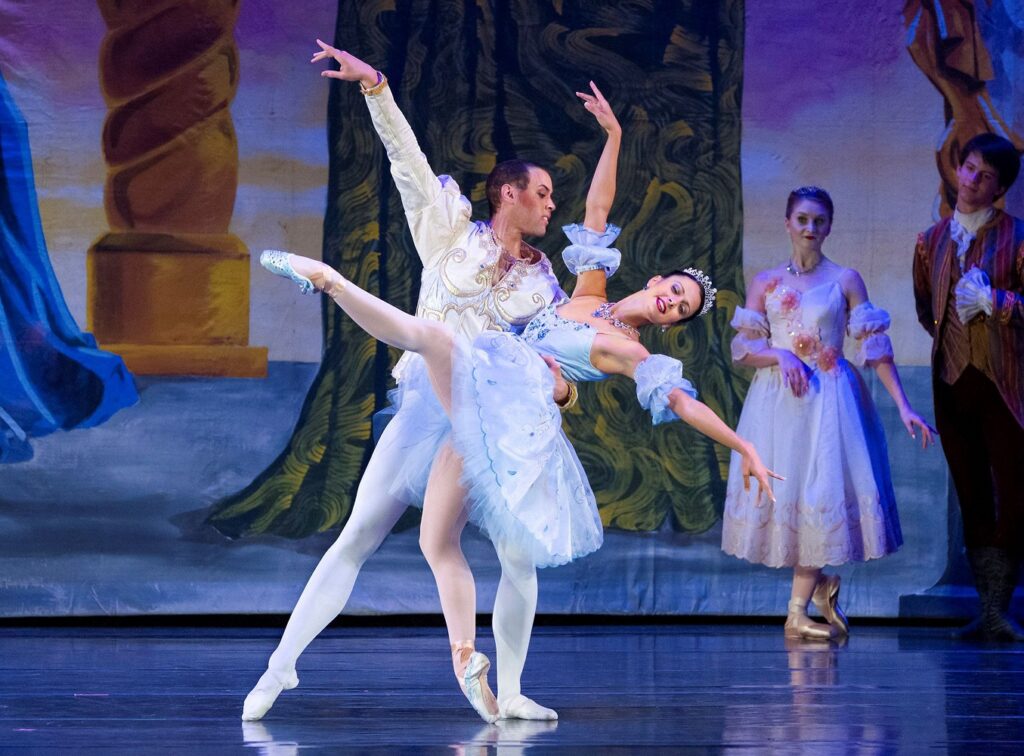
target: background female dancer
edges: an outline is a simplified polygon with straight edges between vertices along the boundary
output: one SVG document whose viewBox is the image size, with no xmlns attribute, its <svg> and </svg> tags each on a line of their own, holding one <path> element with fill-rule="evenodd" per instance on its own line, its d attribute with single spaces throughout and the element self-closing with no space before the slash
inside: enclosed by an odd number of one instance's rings
<svg viewBox="0 0 1024 756">
<path fill-rule="evenodd" d="M 771 567 L 793 567 L 794 574 L 785 631 L 787 637 L 825 640 L 848 633 L 847 621 L 838 603 L 839 575 L 823 576 L 821 567 L 878 558 L 898 549 L 902 539 L 888 463 L 886 442 L 877 412 L 859 373 L 842 357 L 843 340 L 847 333 L 860 343 L 854 362 L 873 367 L 899 409 L 901 419 L 913 439 L 919 430 L 923 448 L 933 442 L 934 429 L 911 407 L 900 382 L 888 336 L 889 314 L 871 305 L 860 273 L 825 258 L 821 248 L 831 229 L 834 206 L 828 193 L 818 187 L 801 187 L 788 196 L 785 225 L 792 244 L 791 258 L 786 264 L 758 273 L 748 291 L 746 308 L 738 307 L 731 325 L 739 331 L 732 344 L 733 360 L 758 369 L 745 401 L 737 429 L 766 454 L 767 464 L 789 471 L 788 480 L 776 488 L 776 499 L 768 507 L 753 499 L 741 484 L 741 466 L 735 456 L 730 470 L 723 524 L 722 549 L 727 553 Z M 805 609 L 812 598 L 829 624 L 812 622 Z"/>
</svg>

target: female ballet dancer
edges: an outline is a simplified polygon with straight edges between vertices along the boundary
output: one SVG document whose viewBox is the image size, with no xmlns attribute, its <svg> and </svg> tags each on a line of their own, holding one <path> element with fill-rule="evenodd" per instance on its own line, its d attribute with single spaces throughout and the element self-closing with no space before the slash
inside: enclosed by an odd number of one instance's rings
<svg viewBox="0 0 1024 756">
<path fill-rule="evenodd" d="M 840 576 L 822 574 L 822 567 L 877 558 L 896 550 L 902 543 L 884 436 L 877 411 L 858 372 L 842 356 L 844 337 L 848 334 L 860 343 L 854 362 L 873 367 L 899 409 L 900 417 L 913 439 L 919 430 L 924 448 L 933 441 L 934 429 L 911 407 L 900 382 L 888 336 L 889 315 L 871 304 L 859 272 L 827 259 L 821 248 L 831 229 L 834 206 L 828 193 L 818 187 L 801 187 L 788 196 L 785 224 L 793 247 L 788 263 L 758 273 L 748 291 L 746 308 L 738 307 L 731 325 L 739 331 L 731 346 L 734 361 L 757 369 L 745 401 L 737 429 L 766 454 L 770 465 L 790 471 L 789 479 L 775 488 L 777 500 L 764 507 L 741 484 L 743 468 L 735 456 L 730 469 L 723 523 L 722 548 L 726 553 L 770 567 L 793 567 L 792 589 L 784 631 L 788 638 L 827 640 L 848 633 L 848 622 L 838 603 Z M 812 622 L 805 610 L 812 599 L 828 623 Z"/>
</svg>

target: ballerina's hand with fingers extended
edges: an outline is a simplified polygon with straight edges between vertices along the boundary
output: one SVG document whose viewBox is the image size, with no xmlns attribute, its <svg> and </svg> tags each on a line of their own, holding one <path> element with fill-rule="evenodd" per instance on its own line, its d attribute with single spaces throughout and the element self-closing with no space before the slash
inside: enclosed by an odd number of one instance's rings
<svg viewBox="0 0 1024 756">
<path fill-rule="evenodd" d="M 589 84 L 593 94 L 579 92 L 575 93 L 583 102 L 584 106 L 595 118 L 601 127 L 609 134 L 621 134 L 621 128 L 611 107 L 594 82 L 590 80 Z"/>
</svg>

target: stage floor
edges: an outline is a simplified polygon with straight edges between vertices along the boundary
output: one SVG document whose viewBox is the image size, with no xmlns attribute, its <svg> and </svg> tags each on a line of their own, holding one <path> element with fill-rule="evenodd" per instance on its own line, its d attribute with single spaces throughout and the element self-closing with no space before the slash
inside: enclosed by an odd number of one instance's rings
<svg viewBox="0 0 1024 756">
<path fill-rule="evenodd" d="M 506 721 L 486 726 L 467 705 L 451 676 L 446 637 L 441 627 L 360 627 L 328 630 L 299 661 L 300 687 L 284 693 L 262 723 L 240 722 L 242 697 L 257 679 L 280 631 L 272 628 L 0 627 L 0 751 L 26 753 L 226 753 L 289 754 L 312 748 L 343 752 L 533 753 L 784 752 L 864 754 L 933 752 L 1024 753 L 1024 646 L 971 645 L 951 640 L 949 628 L 858 626 L 846 645 L 785 644 L 780 625 L 691 625 L 550 626 L 537 627 L 524 678 L 524 692 L 559 711 L 558 723 Z M 485 630 L 478 645 L 493 658 L 493 639 Z"/>
</svg>

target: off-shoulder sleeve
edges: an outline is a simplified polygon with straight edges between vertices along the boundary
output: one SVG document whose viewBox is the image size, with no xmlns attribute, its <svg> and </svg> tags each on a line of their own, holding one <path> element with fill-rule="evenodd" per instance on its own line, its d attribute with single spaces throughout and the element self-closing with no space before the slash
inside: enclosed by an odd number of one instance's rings
<svg viewBox="0 0 1024 756">
<path fill-rule="evenodd" d="M 886 311 L 875 307 L 869 302 L 863 302 L 851 311 L 848 327 L 849 335 L 859 341 L 859 348 L 853 360 L 855 364 L 872 366 L 880 362 L 893 359 L 894 355 L 890 337 L 885 333 L 891 325 L 891 318 Z"/>
<path fill-rule="evenodd" d="M 587 228 L 581 224 L 572 224 L 562 227 L 571 244 L 563 252 L 563 260 L 570 272 L 574 275 L 593 270 L 603 269 L 608 277 L 613 276 L 620 264 L 621 254 L 617 249 L 610 247 L 622 230 L 613 224 L 607 224 L 605 232 L 597 232 Z"/>
<path fill-rule="evenodd" d="M 651 355 L 637 365 L 634 374 L 638 401 L 643 407 L 651 412 L 653 425 L 679 419 L 669 406 L 669 395 L 673 389 L 678 388 L 693 398 L 697 398 L 697 391 L 690 382 L 683 377 L 683 364 L 678 360 L 666 355 Z"/>
<path fill-rule="evenodd" d="M 737 307 L 733 318 L 730 324 L 737 332 L 731 343 L 731 354 L 733 361 L 738 362 L 748 355 L 760 352 L 768 348 L 768 338 L 770 334 L 770 328 L 766 316 L 759 312 L 741 307 Z"/>
</svg>

